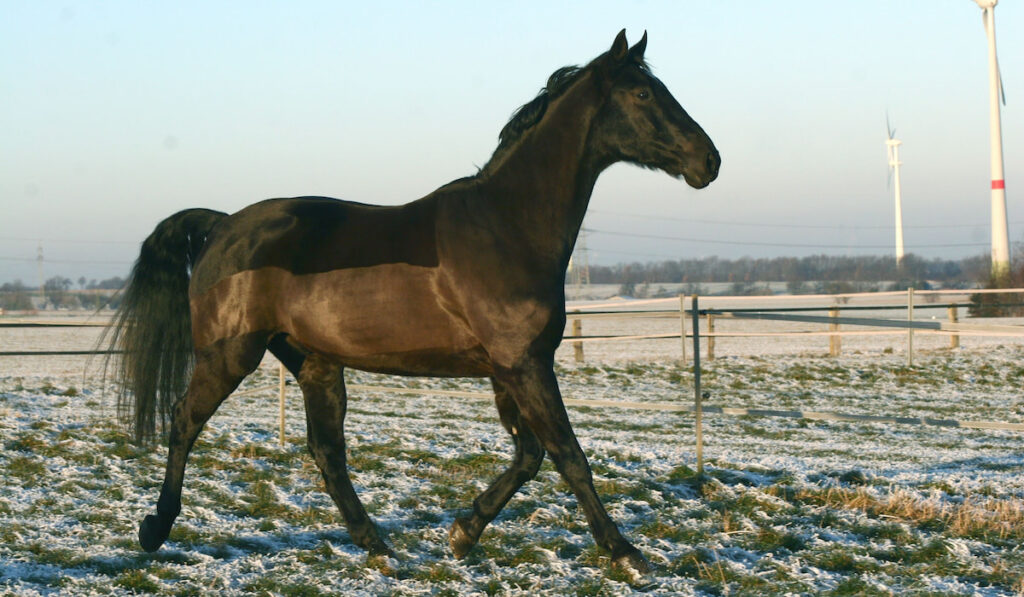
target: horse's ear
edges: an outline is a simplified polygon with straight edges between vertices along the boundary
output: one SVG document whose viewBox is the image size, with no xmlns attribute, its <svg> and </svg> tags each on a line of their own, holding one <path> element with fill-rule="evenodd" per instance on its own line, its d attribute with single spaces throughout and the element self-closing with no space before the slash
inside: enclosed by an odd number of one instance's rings
<svg viewBox="0 0 1024 597">
<path fill-rule="evenodd" d="M 626 38 L 626 30 L 622 29 L 616 37 L 609 53 L 613 60 L 620 62 L 624 60 L 628 52 L 628 44 Z"/>
<path fill-rule="evenodd" d="M 641 40 L 629 50 L 629 56 L 632 61 L 639 63 L 643 63 L 643 57 L 647 43 L 647 32 L 645 31 Z"/>
</svg>

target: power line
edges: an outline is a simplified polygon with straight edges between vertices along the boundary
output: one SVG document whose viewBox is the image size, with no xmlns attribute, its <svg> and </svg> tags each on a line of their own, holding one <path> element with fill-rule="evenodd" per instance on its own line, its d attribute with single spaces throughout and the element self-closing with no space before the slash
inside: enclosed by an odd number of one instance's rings
<svg viewBox="0 0 1024 597">
<path fill-rule="evenodd" d="M 82 264 L 130 265 L 132 261 L 112 260 L 84 260 L 62 259 L 57 259 L 47 258 L 44 263 Z M 35 263 L 39 261 L 38 257 L 32 258 L 10 257 L 0 256 L 0 261 L 9 261 L 31 263 Z"/>
<path fill-rule="evenodd" d="M 593 252 L 598 255 L 607 254 L 628 255 L 626 256 L 666 259 L 670 259 L 675 260 L 681 257 L 678 255 L 671 255 L 636 252 L 612 250 L 594 250 Z"/>
<path fill-rule="evenodd" d="M 69 243 L 92 244 L 120 244 L 139 245 L 140 241 L 97 240 L 81 239 L 55 238 L 55 239 L 19 237 L 0 237 L 0 241 L 30 242 L 35 243 L 39 242 L 52 243 Z"/>
<path fill-rule="evenodd" d="M 792 224 L 732 221 L 733 220 L 715 220 L 692 218 L 686 218 L 656 215 L 621 212 L 590 208 L 587 213 L 611 215 L 619 217 L 631 217 L 664 221 L 673 221 L 691 223 L 736 226 L 771 228 L 823 229 L 838 230 L 892 230 L 895 226 L 873 225 L 860 226 L 850 225 L 820 224 Z M 917 225 L 903 226 L 908 229 L 941 229 L 964 228 L 988 228 L 988 223 L 979 223 L 977 224 L 951 224 Z M 1013 226 L 1022 226 L 1024 222 L 1013 222 Z"/>
<path fill-rule="evenodd" d="M 829 249 L 890 249 L 891 245 L 838 245 L 795 243 L 787 243 L 748 241 L 734 241 L 660 235 L 620 232 L 588 228 L 593 233 L 626 237 L 689 242 L 726 245 L 796 248 Z M 989 243 L 952 243 L 954 244 L 916 245 L 910 248 L 922 249 L 972 247 L 987 247 Z"/>
</svg>

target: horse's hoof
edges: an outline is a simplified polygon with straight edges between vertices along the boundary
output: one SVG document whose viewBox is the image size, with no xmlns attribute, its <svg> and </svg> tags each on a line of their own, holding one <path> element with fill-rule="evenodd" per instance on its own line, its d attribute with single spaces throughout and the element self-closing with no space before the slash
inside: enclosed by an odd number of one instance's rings
<svg viewBox="0 0 1024 597">
<path fill-rule="evenodd" d="M 452 526 L 449 535 L 449 544 L 456 558 L 461 559 L 465 557 L 475 544 L 476 542 L 466 530 L 469 523 L 468 519 L 462 518 L 457 518 Z"/>
<path fill-rule="evenodd" d="M 162 523 L 160 517 L 156 515 L 147 515 L 140 525 L 138 534 L 139 542 L 144 551 L 149 552 L 153 552 L 159 549 L 166 540 L 169 534 L 170 526 Z"/>
<path fill-rule="evenodd" d="M 395 574 L 395 569 L 394 564 L 397 563 L 397 557 L 391 549 L 384 546 L 384 550 L 374 549 L 368 552 L 366 560 L 366 565 L 371 568 L 375 569 L 384 574 L 389 576 Z"/>
<path fill-rule="evenodd" d="M 650 563 L 642 554 L 638 549 L 630 547 L 630 550 L 620 555 L 613 557 L 612 562 L 612 568 L 616 570 L 624 572 L 632 576 L 636 579 L 652 572 L 652 567 Z"/>
<path fill-rule="evenodd" d="M 368 558 L 393 558 L 397 559 L 397 557 L 393 550 L 385 543 L 381 540 L 376 540 L 367 548 L 368 554 Z"/>
</svg>

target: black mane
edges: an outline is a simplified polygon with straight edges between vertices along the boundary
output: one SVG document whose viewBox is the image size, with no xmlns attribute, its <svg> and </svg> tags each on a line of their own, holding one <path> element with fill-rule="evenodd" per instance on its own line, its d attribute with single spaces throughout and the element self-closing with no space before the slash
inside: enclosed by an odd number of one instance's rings
<svg viewBox="0 0 1024 597">
<path fill-rule="evenodd" d="M 506 153 L 522 136 L 525 132 L 538 123 L 545 113 L 549 103 L 567 90 L 580 76 L 584 71 L 584 67 L 574 66 L 565 66 L 554 71 L 550 76 L 546 84 L 534 99 L 523 105 L 516 110 L 499 134 L 499 143 L 487 165 L 497 163 L 502 155 Z M 481 170 L 486 170 L 486 166 Z"/>
<path fill-rule="evenodd" d="M 496 152 L 507 147 L 520 138 L 524 132 L 536 124 L 543 116 L 550 101 L 559 96 L 578 79 L 583 69 L 577 66 L 565 66 L 551 74 L 545 87 L 541 89 L 536 97 L 516 110 L 499 134 L 499 144 Z"/>
<path fill-rule="evenodd" d="M 499 133 L 499 143 L 488 163 L 481 170 L 486 170 L 488 165 L 495 163 L 531 128 L 542 119 L 550 102 L 557 98 L 576 82 L 585 71 L 604 57 L 603 54 L 585 67 L 572 65 L 559 68 L 550 75 L 546 84 L 535 98 L 517 109 Z M 642 59 L 633 63 L 643 70 L 649 72 L 649 67 Z"/>
</svg>

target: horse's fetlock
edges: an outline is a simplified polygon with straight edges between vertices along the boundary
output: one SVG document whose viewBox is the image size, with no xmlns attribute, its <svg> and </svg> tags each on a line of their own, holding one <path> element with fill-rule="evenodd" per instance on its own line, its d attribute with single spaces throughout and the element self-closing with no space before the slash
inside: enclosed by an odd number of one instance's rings
<svg viewBox="0 0 1024 597">
<path fill-rule="evenodd" d="M 478 538 L 478 534 L 474 533 L 472 527 L 473 525 L 469 519 L 460 517 L 455 520 L 450 530 L 449 537 L 449 543 L 454 555 L 458 559 L 464 558 L 476 543 Z"/>
<path fill-rule="evenodd" d="M 636 548 L 627 543 L 613 550 L 611 561 L 612 568 L 625 572 L 637 580 L 643 575 L 649 574 L 652 570 L 652 566 L 645 556 Z"/>
</svg>

